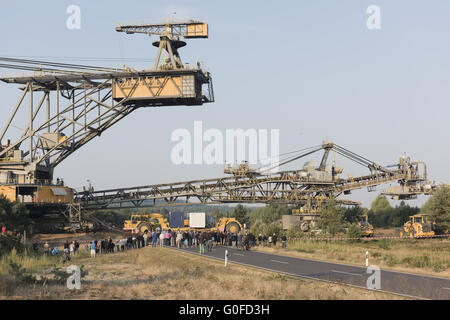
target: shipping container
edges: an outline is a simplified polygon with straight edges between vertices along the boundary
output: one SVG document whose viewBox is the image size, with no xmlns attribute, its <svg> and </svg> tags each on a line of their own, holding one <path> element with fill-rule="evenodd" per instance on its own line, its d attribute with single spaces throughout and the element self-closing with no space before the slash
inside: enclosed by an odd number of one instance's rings
<svg viewBox="0 0 450 320">
<path fill-rule="evenodd" d="M 169 224 L 171 228 L 183 228 L 184 226 L 184 213 L 182 212 L 171 212 L 169 215 Z"/>
<path fill-rule="evenodd" d="M 195 213 L 190 213 L 189 226 L 193 228 L 205 228 L 206 226 L 205 212 L 197 212 Z"/>
</svg>

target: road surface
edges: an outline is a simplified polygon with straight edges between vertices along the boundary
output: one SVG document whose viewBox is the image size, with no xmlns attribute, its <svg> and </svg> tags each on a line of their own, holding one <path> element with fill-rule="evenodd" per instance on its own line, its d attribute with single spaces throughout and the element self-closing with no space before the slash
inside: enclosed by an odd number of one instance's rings
<svg viewBox="0 0 450 320">
<path fill-rule="evenodd" d="M 241 264 L 273 271 L 286 274 L 297 277 L 304 278 L 327 281 L 340 282 L 358 287 L 367 288 L 367 283 L 368 279 L 374 273 L 367 273 L 367 268 L 349 265 L 292 257 L 281 255 L 265 253 L 254 251 L 242 251 L 234 248 L 217 246 L 213 248 L 211 252 L 206 252 L 201 255 L 224 260 L 225 254 L 225 250 L 228 250 L 228 262 Z M 380 272 L 380 290 L 385 292 L 394 293 L 416 298 L 435 299 L 450 300 L 450 279 L 430 276 L 383 270 L 382 270 Z M 174 249 L 195 254 L 199 254 L 199 248 L 187 248 L 185 249 Z"/>
</svg>

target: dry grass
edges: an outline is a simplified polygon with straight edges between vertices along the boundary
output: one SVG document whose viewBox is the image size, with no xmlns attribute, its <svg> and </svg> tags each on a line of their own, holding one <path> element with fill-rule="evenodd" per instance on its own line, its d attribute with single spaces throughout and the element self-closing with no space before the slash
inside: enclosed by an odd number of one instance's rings
<svg viewBox="0 0 450 320">
<path fill-rule="evenodd" d="M 84 257 L 76 258 L 74 264 L 85 264 L 85 270 L 89 270 L 89 275 L 82 280 L 82 289 L 73 291 L 69 290 L 63 286 L 19 287 L 11 292 L 11 284 L 8 279 L 0 278 L 0 285 L 7 284 L 9 289 L 0 292 L 6 299 L 165 299 L 321 299 L 401 299 L 398 296 L 335 284 L 331 284 L 317 281 L 292 279 L 283 275 L 253 268 L 230 264 L 225 268 L 222 262 L 169 249 L 148 247 L 140 250 L 131 250 L 126 252 L 99 256 L 94 259 Z"/>
<path fill-rule="evenodd" d="M 450 277 L 450 239 L 390 240 L 382 239 L 384 240 L 367 240 L 358 242 L 340 241 L 327 242 L 323 241 L 299 240 L 289 243 L 286 249 L 282 249 L 277 243 L 277 248 L 257 247 L 254 250 L 270 253 L 283 254 L 300 257 L 365 266 L 365 253 L 369 250 L 369 263 L 387 269 L 432 275 L 442 277 Z"/>
</svg>

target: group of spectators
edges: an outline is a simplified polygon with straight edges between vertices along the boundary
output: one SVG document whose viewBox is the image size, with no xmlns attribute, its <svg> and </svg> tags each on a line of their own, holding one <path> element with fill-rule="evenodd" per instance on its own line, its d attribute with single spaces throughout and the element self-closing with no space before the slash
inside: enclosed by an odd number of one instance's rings
<svg viewBox="0 0 450 320">
<path fill-rule="evenodd" d="M 95 240 L 91 241 L 89 245 L 86 245 L 86 252 L 90 252 L 91 257 L 95 257 L 98 254 L 120 252 L 131 249 L 139 249 L 147 246 L 158 247 L 170 246 L 180 248 L 198 248 L 200 253 L 204 253 L 205 251 L 211 252 L 213 247 L 219 245 L 227 245 L 242 249 L 247 250 L 252 246 L 256 245 L 256 238 L 249 231 L 236 233 L 226 232 L 214 232 L 198 231 L 192 230 L 188 231 L 164 230 L 157 229 L 153 231 L 147 230 L 141 235 L 131 235 L 126 238 L 114 240 L 110 239 Z"/>
<path fill-rule="evenodd" d="M 79 252 L 80 245 L 78 241 L 74 240 L 75 241 L 66 241 L 62 247 L 62 251 L 61 251 L 60 251 L 58 246 L 51 247 L 48 242 L 45 242 L 43 246 L 44 252 L 45 255 L 50 256 L 59 256 L 60 252 L 62 253 L 61 258 L 62 262 L 70 261 L 72 256 L 73 256 Z M 37 251 L 38 249 L 38 245 L 37 243 L 33 243 L 33 250 Z"/>
<path fill-rule="evenodd" d="M 211 252 L 213 247 L 218 245 L 234 247 L 244 250 L 248 250 L 255 245 L 272 247 L 277 245 L 278 237 L 275 233 L 268 236 L 259 234 L 257 238 L 247 230 L 236 233 L 226 232 L 211 232 L 190 230 L 190 231 L 163 230 L 157 229 L 153 231 L 147 229 L 143 234 L 135 235 L 113 240 L 111 237 L 107 239 L 93 240 L 84 246 L 85 252 L 95 258 L 97 254 L 105 254 L 119 252 L 132 249 L 139 249 L 147 246 L 158 247 L 170 246 L 180 248 L 198 248 L 200 253 Z M 70 242 L 66 241 L 63 246 L 62 256 L 64 261 L 70 260 L 72 256 L 78 253 L 80 249 L 80 243 L 75 240 Z M 44 253 L 49 256 L 59 255 L 60 251 L 58 246 L 52 247 L 45 241 L 44 248 Z M 282 247 L 286 247 L 286 235 L 281 236 Z"/>
<path fill-rule="evenodd" d="M 258 245 L 261 246 L 261 245 L 270 247 L 274 246 L 275 248 L 278 240 L 278 237 L 276 233 L 273 233 L 273 235 L 269 235 L 269 237 L 268 237 L 265 235 L 259 234 L 258 237 Z M 281 236 L 282 247 L 285 248 L 286 248 L 287 240 L 286 234 Z"/>
</svg>

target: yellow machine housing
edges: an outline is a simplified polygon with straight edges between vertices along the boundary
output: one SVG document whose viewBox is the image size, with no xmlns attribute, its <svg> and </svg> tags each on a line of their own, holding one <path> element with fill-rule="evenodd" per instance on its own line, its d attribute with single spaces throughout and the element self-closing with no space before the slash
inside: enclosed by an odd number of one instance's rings
<svg viewBox="0 0 450 320">
<path fill-rule="evenodd" d="M 25 185 L 4 185 L 0 187 L 0 194 L 2 194 L 11 201 L 17 201 L 21 203 L 27 204 L 31 203 L 38 204 L 68 204 L 73 203 L 74 199 L 74 192 L 71 188 L 64 186 L 47 186 Z"/>
<path fill-rule="evenodd" d="M 402 237 L 418 238 L 423 237 L 433 237 L 435 234 L 434 230 L 436 226 L 436 222 L 428 222 L 428 215 L 418 214 L 413 216 L 409 216 L 410 220 L 405 223 L 402 228 L 396 229 L 396 235 Z"/>
<path fill-rule="evenodd" d="M 159 72 L 152 76 L 147 76 L 132 78 L 125 78 L 114 82 L 113 87 L 113 98 L 118 101 L 127 97 L 131 101 L 141 100 L 152 101 L 154 103 L 167 101 L 167 99 L 181 99 L 188 104 L 202 104 L 202 84 L 207 82 L 200 70 L 183 70 L 181 74 L 178 70 L 174 72 L 167 71 L 163 74 Z"/>
<path fill-rule="evenodd" d="M 197 23 L 195 24 L 191 24 L 187 25 L 187 32 L 184 36 L 184 38 L 208 38 L 208 24 L 206 23 Z"/>
</svg>

